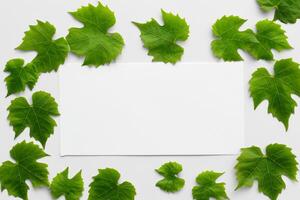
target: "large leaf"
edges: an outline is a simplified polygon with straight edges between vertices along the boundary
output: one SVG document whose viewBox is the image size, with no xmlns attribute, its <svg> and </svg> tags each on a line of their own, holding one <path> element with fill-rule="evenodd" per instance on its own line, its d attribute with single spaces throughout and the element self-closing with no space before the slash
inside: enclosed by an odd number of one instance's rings
<svg viewBox="0 0 300 200">
<path fill-rule="evenodd" d="M 219 173 L 211 171 L 206 171 L 204 172 L 203 172 L 197 176 L 196 181 L 198 184 L 198 186 L 193 187 L 192 191 L 193 199 L 198 200 L 209 200 L 213 198 L 217 200 L 224 200 L 229 199 L 226 193 L 225 188 L 225 183 L 217 183 L 216 181 L 219 177 L 223 175 L 223 173 Z"/>
<path fill-rule="evenodd" d="M 15 132 L 15 137 L 18 137 L 24 130 L 27 126 L 30 130 L 30 136 L 37 140 L 45 147 L 46 142 L 52 133 L 53 134 L 56 123 L 52 116 L 59 116 L 58 106 L 53 97 L 48 93 L 41 91 L 35 92 L 32 96 L 32 105 L 30 105 L 24 97 L 19 97 L 13 100 L 8 108 L 9 114 L 8 119 Z"/>
<path fill-rule="evenodd" d="M 254 103 L 254 108 L 256 109 L 260 103 L 266 100 L 269 102 L 268 109 L 268 113 L 270 113 L 280 121 L 282 122 L 287 130 L 289 125 L 289 119 L 294 110 L 297 105 L 296 101 L 292 98 L 292 94 L 300 96 L 300 73 L 299 64 L 295 62 L 291 59 L 282 59 L 284 60 L 277 61 L 274 66 L 274 75 L 270 74 L 266 68 L 259 68 L 252 74 L 252 78 L 249 82 L 250 86 L 250 93 Z"/>
<path fill-rule="evenodd" d="M 297 171 L 298 171 L 296 158 L 291 149 L 284 145 L 280 144 L 272 144 L 267 146 L 266 151 L 266 155 L 263 154 L 259 147 L 254 146 L 247 148 L 243 148 L 239 157 L 237 165 L 235 166 L 238 183 L 237 189 L 244 187 L 251 187 L 256 179 L 258 182 L 258 187 L 259 191 L 266 195 L 272 200 L 276 200 L 278 196 L 286 186 L 281 176 L 285 176 L 291 180 L 296 181 Z"/>
<path fill-rule="evenodd" d="M 39 72 L 46 72 L 57 71 L 60 65 L 64 63 L 69 51 L 69 47 L 67 42 L 64 38 L 60 38 L 56 40 L 53 40 L 53 37 L 56 31 L 55 27 L 48 22 L 37 21 L 37 25 L 31 25 L 29 30 L 25 34 L 23 41 L 17 48 L 18 50 L 29 51 L 37 51 L 37 56 L 32 60 L 32 64 L 36 65 L 36 70 Z"/>
<path fill-rule="evenodd" d="M 269 11 L 275 9 L 275 13 L 274 18 L 275 20 L 279 20 L 284 23 L 295 23 L 300 17 L 300 0 L 257 0 L 258 4 L 260 5 L 261 9 L 265 11 Z"/>
<path fill-rule="evenodd" d="M 256 37 L 254 32 L 252 30 L 248 29 L 244 31 L 239 31 L 240 27 L 247 21 L 237 16 L 223 16 L 222 18 L 217 20 L 215 24 L 212 27 L 213 34 L 216 38 L 211 44 L 212 50 L 215 56 L 223 59 L 226 61 L 239 61 L 243 60 L 238 51 L 240 49 L 247 51 L 248 46 L 260 44 Z"/>
<path fill-rule="evenodd" d="M 212 41 L 211 45 L 213 53 L 216 57 L 224 59 L 226 61 L 239 61 L 243 60 L 238 51 L 240 49 L 247 52 L 251 55 L 256 59 L 273 60 L 273 56 L 272 49 L 280 51 L 292 48 L 288 42 L 284 31 L 281 26 L 272 21 L 268 20 L 264 20 L 260 21 L 256 24 L 256 33 L 249 29 L 243 31 L 239 31 L 240 27 L 247 21 L 237 16 L 225 16 L 220 19 L 216 21 L 212 28 L 213 29 L 213 33 L 216 39 Z"/>
<path fill-rule="evenodd" d="M 49 186 L 47 164 L 37 162 L 37 160 L 48 156 L 43 150 L 36 145 L 32 143 L 27 143 L 24 141 L 11 148 L 10 155 L 15 162 L 7 161 L 3 162 L 0 168 L 0 176 L 1 190 L 7 190 L 8 194 L 25 200 L 29 199 L 27 194 L 29 187 L 26 181 L 28 180 L 32 183 L 33 187 Z"/>
<path fill-rule="evenodd" d="M 120 184 L 118 183 L 120 178 L 120 176 L 119 172 L 114 169 L 108 168 L 104 169 L 100 169 L 98 174 L 97 176 L 93 177 L 93 181 L 90 185 L 89 195 L 88 200 L 134 200 L 136 193 L 134 186 L 129 182 L 126 181 Z"/>
<path fill-rule="evenodd" d="M 8 96 L 12 94 L 20 92 L 25 90 L 25 89 L 27 85 L 31 91 L 38 80 L 39 74 L 36 70 L 34 64 L 30 63 L 24 66 L 24 60 L 22 59 L 13 59 L 8 61 L 5 67 L 4 72 L 10 73 L 9 74 L 5 79 L 6 84 L 7 88 L 7 96 Z"/>
<path fill-rule="evenodd" d="M 79 200 L 82 195 L 84 187 L 83 184 L 83 180 L 81 175 L 81 171 L 76 174 L 73 178 L 69 179 L 68 177 L 69 171 L 67 167 L 63 172 L 57 174 L 54 178 L 50 186 L 51 193 L 54 198 L 57 199 L 62 196 L 64 196 L 66 200 Z"/>
<path fill-rule="evenodd" d="M 184 187 L 185 183 L 184 179 L 178 177 L 178 175 L 182 170 L 182 165 L 176 162 L 168 162 L 163 165 L 158 169 L 156 169 L 156 173 L 157 172 L 165 178 L 161 180 L 156 183 L 156 186 L 163 190 L 163 191 L 170 192 L 176 192 L 180 190 Z"/>
<path fill-rule="evenodd" d="M 82 28 L 70 28 L 69 33 L 66 38 L 68 42 L 73 53 L 79 56 L 85 56 L 85 59 L 83 65 L 93 65 L 97 67 L 101 65 L 110 63 L 115 60 L 122 51 L 124 44 L 122 36 L 118 33 L 109 33 L 108 30 L 114 25 L 116 21 L 114 13 L 107 7 L 103 6 L 99 1 L 98 6 L 89 5 L 85 7 L 80 8 L 75 12 L 70 13 L 73 17 L 84 25 Z"/>
<path fill-rule="evenodd" d="M 161 61 L 167 63 L 175 63 L 180 60 L 184 52 L 184 50 L 181 46 L 176 43 L 179 41 L 184 41 L 188 39 L 189 35 L 189 27 L 185 20 L 181 18 L 177 15 L 173 15 L 172 13 L 167 13 L 162 10 L 162 18 L 165 25 L 160 25 L 157 21 L 153 19 L 145 24 L 141 23 L 133 22 L 139 29 L 141 33 L 140 36 L 144 44 L 144 47 L 148 49 L 148 55 L 153 56 L 153 61 Z"/>
<path fill-rule="evenodd" d="M 285 35 L 285 31 L 282 29 L 280 25 L 275 23 L 275 22 L 268 20 L 261 20 L 263 21 L 259 21 L 256 25 L 256 37 L 259 42 L 258 44 L 256 43 L 252 45 L 247 46 L 246 48 L 249 53 L 256 59 L 273 60 L 273 54 L 271 50 L 273 49 L 278 51 L 287 50 L 292 48 L 288 42 L 287 40 L 287 36 Z"/>
</svg>

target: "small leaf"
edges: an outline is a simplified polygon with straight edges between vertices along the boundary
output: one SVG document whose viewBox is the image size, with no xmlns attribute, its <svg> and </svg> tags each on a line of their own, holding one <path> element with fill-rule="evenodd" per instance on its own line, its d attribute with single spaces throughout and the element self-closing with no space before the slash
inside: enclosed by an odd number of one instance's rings
<svg viewBox="0 0 300 200">
<path fill-rule="evenodd" d="M 124 45 L 123 37 L 118 33 L 111 33 L 107 31 L 114 25 L 116 21 L 114 13 L 107 7 L 103 6 L 100 1 L 96 7 L 90 4 L 88 6 L 80 8 L 75 12 L 70 13 L 73 17 L 84 25 L 82 28 L 70 28 L 69 33 L 66 38 L 68 42 L 73 53 L 79 56 L 85 56 L 85 59 L 83 65 L 92 65 L 97 67 L 101 65 L 108 64 L 115 60 L 121 53 Z"/>
<path fill-rule="evenodd" d="M 274 75 L 271 75 L 266 68 L 259 68 L 252 74 L 252 78 L 249 82 L 250 86 L 250 94 L 253 99 L 255 110 L 259 104 L 265 100 L 269 101 L 268 109 L 268 113 L 270 113 L 285 125 L 286 130 L 288 130 L 290 116 L 294 113 L 294 110 L 297 105 L 296 101 L 292 98 L 292 94 L 300 96 L 300 73 L 299 64 L 295 62 L 291 59 L 283 59 L 276 62 L 274 66 Z"/>
<path fill-rule="evenodd" d="M 1 190 L 7 190 L 9 195 L 20 198 L 24 200 L 28 200 L 28 196 L 27 194 L 29 187 L 26 181 L 29 179 L 33 186 L 34 187 L 49 186 L 47 164 L 36 162 L 40 159 L 48 156 L 39 146 L 32 143 L 27 143 L 24 141 L 19 143 L 12 148 L 10 152 L 10 157 L 16 162 L 7 161 L 3 162 L 0 168 L 0 176 Z"/>
<path fill-rule="evenodd" d="M 88 200 L 134 200 L 136 193 L 134 186 L 129 182 L 126 181 L 120 184 L 118 183 L 120 178 L 120 176 L 119 172 L 114 169 L 108 168 L 104 169 L 99 169 L 99 172 L 97 176 L 93 177 L 93 181 L 90 185 L 89 195 Z"/>
<path fill-rule="evenodd" d="M 192 193 L 193 197 L 193 199 L 198 200 L 209 200 L 213 198 L 217 200 L 224 200 L 229 199 L 226 193 L 225 188 L 225 183 L 216 183 L 216 181 L 219 177 L 223 175 L 223 173 L 219 173 L 211 171 L 207 171 L 203 172 L 197 176 L 196 181 L 198 184 L 198 186 L 193 187 Z"/>
<path fill-rule="evenodd" d="M 266 155 L 263 154 L 259 147 L 254 146 L 247 148 L 243 148 L 240 155 L 237 160 L 238 162 L 235 167 L 238 184 L 237 189 L 244 187 L 251 187 L 256 179 L 258 182 L 258 186 L 259 192 L 261 192 L 267 196 L 272 200 L 276 200 L 282 191 L 286 186 L 281 176 L 285 176 L 291 180 L 296 181 L 297 171 L 298 171 L 296 157 L 292 152 L 291 149 L 284 145 L 280 144 L 269 144 L 266 149 Z"/>
<path fill-rule="evenodd" d="M 35 66 L 31 63 L 28 64 L 24 66 L 24 60 L 22 59 L 13 59 L 8 61 L 5 67 L 4 72 L 10 73 L 5 79 L 6 84 L 7 88 L 7 96 L 26 90 L 25 89 L 27 85 L 31 91 L 39 78 L 39 73 L 36 71 Z"/>
<path fill-rule="evenodd" d="M 160 188 L 162 190 L 168 192 L 176 192 L 180 190 L 184 187 L 185 183 L 184 179 L 178 177 L 178 174 L 182 171 L 182 167 L 179 163 L 175 162 L 168 162 L 163 165 L 158 169 L 156 169 L 156 173 L 157 172 L 165 178 L 161 180 L 156 183 L 156 186 Z"/>
<path fill-rule="evenodd" d="M 260 6 L 262 10 L 267 12 L 272 10 L 275 9 L 274 20 L 279 20 L 284 23 L 296 23 L 297 19 L 299 19 L 300 17 L 300 0 L 257 0 L 257 1 Z"/>
<path fill-rule="evenodd" d="M 240 49 L 247 52 L 251 55 L 256 59 L 273 60 L 273 54 L 271 50 L 274 49 L 278 51 L 286 50 L 292 48 L 288 42 L 284 31 L 281 26 L 272 21 L 266 20 L 259 21 L 256 25 L 256 33 L 249 29 L 243 31 L 239 31 L 240 27 L 247 21 L 237 16 L 224 16 L 216 22 L 213 26 L 213 33 L 216 38 L 211 44 L 213 52 L 216 57 L 224 59 L 226 61 L 239 61 L 244 60 L 237 51 Z"/>
<path fill-rule="evenodd" d="M 53 97 L 48 93 L 41 91 L 38 92 L 35 92 L 32 96 L 32 105 L 30 105 L 24 97 L 19 97 L 13 100 L 8 108 L 9 113 L 8 118 L 10 124 L 13 128 L 15 133 L 15 137 L 18 137 L 24 130 L 27 126 L 30 130 L 30 137 L 31 137 L 40 142 L 45 148 L 46 141 L 54 131 L 56 124 L 55 120 L 50 117 L 59 115 L 58 106 Z"/>
<path fill-rule="evenodd" d="M 133 22 L 139 29 L 141 33 L 140 36 L 144 44 L 144 47 L 148 49 L 148 55 L 153 56 L 153 61 L 161 61 L 165 63 L 175 63 L 180 60 L 184 52 L 184 50 L 181 46 L 176 43 L 179 41 L 186 41 L 189 36 L 189 27 L 185 20 L 186 19 L 181 18 L 177 15 L 173 15 L 172 13 L 167 13 L 163 10 L 161 10 L 162 14 L 162 18 L 164 23 L 163 27 L 154 19 L 148 22 L 143 24 L 141 23 Z"/>
<path fill-rule="evenodd" d="M 79 200 L 82 195 L 84 189 L 82 176 L 81 175 L 81 171 L 76 174 L 73 178 L 69 179 L 68 176 L 69 171 L 67 167 L 63 172 L 57 174 L 55 178 L 53 180 L 50 186 L 51 193 L 54 198 L 57 199 L 62 196 L 64 196 L 66 200 Z"/>
<path fill-rule="evenodd" d="M 16 49 L 26 51 L 37 51 L 37 56 L 32 60 L 32 64 L 36 65 L 36 70 L 39 72 L 46 72 L 57 71 L 60 65 L 64 63 L 69 51 L 69 47 L 67 42 L 64 38 L 60 38 L 56 40 L 53 40 L 53 37 L 56 31 L 55 27 L 48 22 L 43 22 L 38 20 L 36 25 L 31 25 L 29 30 L 25 34 L 23 41 Z"/>
</svg>

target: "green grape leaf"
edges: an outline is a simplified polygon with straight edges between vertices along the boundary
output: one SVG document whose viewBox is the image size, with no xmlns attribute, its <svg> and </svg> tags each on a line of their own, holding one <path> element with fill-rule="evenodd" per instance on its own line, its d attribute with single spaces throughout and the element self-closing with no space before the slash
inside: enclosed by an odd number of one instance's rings
<svg viewBox="0 0 300 200">
<path fill-rule="evenodd" d="M 156 169 L 156 172 L 163 176 L 164 178 L 156 183 L 156 186 L 160 188 L 162 190 L 168 192 L 176 192 L 180 190 L 184 187 L 185 183 L 184 179 L 178 177 L 178 175 L 182 170 L 182 165 L 176 162 L 168 162 L 163 165 L 158 169 Z"/>
<path fill-rule="evenodd" d="M 257 0 L 258 3 L 262 10 L 267 12 L 271 10 L 275 9 L 274 20 L 279 20 L 284 23 L 295 23 L 300 17 L 300 0 Z"/>
<path fill-rule="evenodd" d="M 216 183 L 216 181 L 219 177 L 223 175 L 223 173 L 219 173 L 211 171 L 206 171 L 204 172 L 203 172 L 197 176 L 196 181 L 198 185 L 194 187 L 193 187 L 192 191 L 193 199 L 198 200 L 209 200 L 213 198 L 217 200 L 222 200 L 229 199 L 226 193 L 225 188 L 225 183 Z"/>
<path fill-rule="evenodd" d="M 270 113 L 281 122 L 284 124 L 286 130 L 288 130 L 289 124 L 289 119 L 294 110 L 297 105 L 296 101 L 292 98 L 292 94 L 300 96 L 300 73 L 299 64 L 295 62 L 291 59 L 283 59 L 276 62 L 274 66 L 274 75 L 270 74 L 266 68 L 259 68 L 252 74 L 252 78 L 249 82 L 250 88 L 250 94 L 253 99 L 254 105 L 254 109 L 256 109 L 260 103 L 266 100 L 269 102 L 268 109 L 268 113 Z"/>
<path fill-rule="evenodd" d="M 11 126 L 12 126 L 15 133 L 15 137 L 18 137 L 24 130 L 27 126 L 30 130 L 30 137 L 31 137 L 40 142 L 45 148 L 46 141 L 54 131 L 54 127 L 56 126 L 56 122 L 51 116 L 59 116 L 58 106 L 53 97 L 48 93 L 41 91 L 38 92 L 35 92 L 32 96 L 32 105 L 30 105 L 24 97 L 19 97 L 13 100 L 12 100 L 11 104 L 8 108 L 9 113 L 8 118 Z"/>
<path fill-rule="evenodd" d="M 238 162 L 235 167 L 238 184 L 237 189 L 244 187 L 251 187 L 256 179 L 258 186 L 259 192 L 261 192 L 267 196 L 272 200 L 276 200 L 281 192 L 286 186 L 281 176 L 285 176 L 291 180 L 296 181 L 297 171 L 298 171 L 296 157 L 292 152 L 292 150 L 285 145 L 279 144 L 271 144 L 266 147 L 266 155 L 264 155 L 260 148 L 255 146 L 250 147 L 241 149 L 241 153 L 237 160 Z"/>
<path fill-rule="evenodd" d="M 237 16 L 224 16 L 216 22 L 213 26 L 213 33 L 216 39 L 212 41 L 211 45 L 213 53 L 216 57 L 224 59 L 226 61 L 239 61 L 243 60 L 238 51 L 240 49 L 247 52 L 251 55 L 256 59 L 273 60 L 273 54 L 271 50 L 274 49 L 278 51 L 286 50 L 292 48 L 288 42 L 284 31 L 281 26 L 272 21 L 268 20 L 264 20 L 260 21 L 256 24 L 256 33 L 249 29 L 243 31 L 239 31 L 240 27 L 247 21 Z"/>
<path fill-rule="evenodd" d="M 16 49 L 26 51 L 37 51 L 37 56 L 32 60 L 32 64 L 36 65 L 36 70 L 41 73 L 46 72 L 57 71 L 60 65 L 64 63 L 69 51 L 69 47 L 67 42 L 64 38 L 60 38 L 56 40 L 53 40 L 53 37 L 56 31 L 55 27 L 48 22 L 43 22 L 38 20 L 36 25 L 31 25 L 29 30 L 25 34 L 23 41 Z"/>
<path fill-rule="evenodd" d="M 153 56 L 153 61 L 161 61 L 165 63 L 171 63 L 175 64 L 175 63 L 180 60 L 185 50 L 181 46 L 176 43 L 179 41 L 186 41 L 189 36 L 189 26 L 185 20 L 185 19 L 181 18 L 177 15 L 173 15 L 172 13 L 167 13 L 163 10 L 161 10 L 162 14 L 162 18 L 164 23 L 163 27 L 154 19 L 148 22 L 143 24 L 141 23 L 133 22 L 139 29 L 141 33 L 140 37 L 144 44 L 144 47 L 148 49 L 148 55 Z"/>
<path fill-rule="evenodd" d="M 273 60 L 273 54 L 271 50 L 274 49 L 280 52 L 280 51 L 284 50 L 293 49 L 290 45 L 287 40 L 287 36 L 285 35 L 285 31 L 282 29 L 280 25 L 275 23 L 275 22 L 268 20 L 261 20 L 263 21 L 259 21 L 256 25 L 256 37 L 259 42 L 260 43 L 255 43 L 247 47 L 247 50 L 255 59 Z"/>
<path fill-rule="evenodd" d="M 57 199 L 62 196 L 64 196 L 66 200 L 79 200 L 82 195 L 84 189 L 82 176 L 81 175 L 81 171 L 77 173 L 74 177 L 70 179 L 68 178 L 69 170 L 67 167 L 63 172 L 59 173 L 54 177 L 50 186 L 51 193 L 54 198 Z"/>
<path fill-rule="evenodd" d="M 119 172 L 114 169 L 108 168 L 104 169 L 99 169 L 99 172 L 97 176 L 93 177 L 93 181 L 90 185 L 89 195 L 88 200 L 134 200 L 136 193 L 134 186 L 129 182 L 126 181 L 120 184 L 118 183 L 120 178 L 120 176 Z"/>
<path fill-rule="evenodd" d="M 19 143 L 12 148 L 10 152 L 10 157 L 16 162 L 7 161 L 3 162 L 0 168 L 0 176 L 1 190 L 7 190 L 8 194 L 22 199 L 27 200 L 28 198 L 27 191 L 28 193 L 29 188 L 28 184 L 25 182 L 29 179 L 33 186 L 34 187 L 40 187 L 44 186 L 49 187 L 47 164 L 36 162 L 40 159 L 48 156 L 39 146 L 32 143 L 27 143 L 24 141 Z"/>
<path fill-rule="evenodd" d="M 26 90 L 25 89 L 27 85 L 31 91 L 32 90 L 36 83 L 39 77 L 39 73 L 36 70 L 34 65 L 30 63 L 24 66 L 24 60 L 22 59 L 12 59 L 7 62 L 7 63 L 5 67 L 4 72 L 10 73 L 5 79 L 6 84 L 7 88 L 7 96 Z"/>
<path fill-rule="evenodd" d="M 247 21 L 237 16 L 223 16 L 222 18 L 217 20 L 215 24 L 212 27 L 213 35 L 217 38 L 211 42 L 211 47 L 213 52 L 216 57 L 224 59 L 226 61 L 239 61 L 243 60 L 243 59 L 238 52 L 239 49 L 246 51 L 248 46 L 260 44 L 256 37 L 254 32 L 252 30 L 248 29 L 244 31 L 239 31 L 240 27 Z"/>
<path fill-rule="evenodd" d="M 124 45 L 124 41 L 122 37 L 119 33 L 111 33 L 107 31 L 114 25 L 116 21 L 114 13 L 106 6 L 104 6 L 99 2 L 96 7 L 90 4 L 86 7 L 82 7 L 75 12 L 70 13 L 73 17 L 84 25 L 82 28 L 70 28 L 69 33 L 66 38 L 70 46 L 71 52 L 79 56 L 85 56 L 85 59 L 83 65 L 92 65 L 97 67 L 101 65 L 108 64 L 115 60 L 122 51 Z"/>
</svg>

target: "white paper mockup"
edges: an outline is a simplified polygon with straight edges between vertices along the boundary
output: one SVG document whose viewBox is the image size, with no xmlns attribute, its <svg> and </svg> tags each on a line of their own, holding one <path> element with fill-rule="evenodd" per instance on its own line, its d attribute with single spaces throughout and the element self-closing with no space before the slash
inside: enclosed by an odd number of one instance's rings
<svg viewBox="0 0 300 200">
<path fill-rule="evenodd" d="M 244 96 L 243 63 L 178 63 L 174 66 L 161 63 L 137 63 L 113 64 L 96 68 L 83 67 L 76 63 L 66 65 L 60 68 L 60 105 L 61 155 L 201 155 L 224 154 L 236 154 L 243 145 L 244 141 Z"/>
</svg>

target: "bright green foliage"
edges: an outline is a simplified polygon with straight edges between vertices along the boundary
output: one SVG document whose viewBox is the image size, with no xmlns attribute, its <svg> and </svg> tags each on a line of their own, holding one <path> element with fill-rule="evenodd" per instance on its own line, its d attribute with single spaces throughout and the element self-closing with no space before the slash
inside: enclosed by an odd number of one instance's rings
<svg viewBox="0 0 300 200">
<path fill-rule="evenodd" d="M 235 166 L 238 183 L 237 189 L 244 187 L 251 187 L 256 179 L 258 182 L 258 187 L 259 191 L 266 195 L 272 200 L 276 200 L 278 196 L 286 186 L 281 176 L 285 176 L 291 180 L 296 181 L 297 171 L 298 171 L 296 157 L 287 146 L 280 144 L 272 144 L 267 146 L 266 151 L 266 155 L 263 154 L 259 147 L 254 146 L 247 148 L 243 148 L 240 155 L 237 160 L 238 162 L 236 166 Z"/>
<path fill-rule="evenodd" d="M 257 0 L 257 1 L 260 6 L 262 10 L 267 12 L 271 10 L 275 9 L 274 21 L 275 20 L 279 20 L 284 23 L 295 23 L 300 17 L 300 0 Z"/>
<path fill-rule="evenodd" d="M 97 176 L 93 177 L 93 181 L 90 185 L 89 195 L 88 200 L 134 200 L 136 193 L 134 186 L 129 182 L 126 181 L 120 184 L 118 183 L 120 178 L 120 176 L 119 172 L 114 169 L 108 168 L 104 169 L 99 169 L 99 173 Z"/>
<path fill-rule="evenodd" d="M 292 94 L 300 96 L 300 73 L 299 64 L 295 62 L 291 59 L 282 59 L 284 60 L 277 61 L 274 66 L 274 75 L 270 74 L 266 68 L 259 68 L 252 74 L 252 78 L 249 82 L 250 86 L 250 94 L 253 99 L 255 110 L 259 104 L 265 100 L 269 101 L 268 109 L 268 113 L 270 113 L 280 121 L 282 122 L 287 130 L 289 125 L 289 119 L 294 110 L 297 105 L 296 101 L 292 98 Z"/>
<path fill-rule="evenodd" d="M 27 143 L 24 141 L 19 143 L 12 148 L 10 152 L 10 156 L 15 162 L 8 161 L 4 161 L 0 167 L 0 176 L 1 190 L 7 190 L 8 194 L 13 196 L 18 197 L 24 200 L 28 199 L 27 193 L 29 189 L 29 187 L 26 182 L 28 180 L 32 183 L 33 187 L 49 186 L 47 164 L 36 162 L 40 159 L 48 156 L 39 146 L 32 143 Z"/>
<path fill-rule="evenodd" d="M 239 31 L 240 27 L 247 21 L 237 16 L 224 16 L 216 22 L 212 27 L 213 33 L 216 38 L 211 44 L 212 50 L 215 56 L 223 59 L 226 61 L 239 61 L 244 60 L 237 51 L 240 49 L 247 52 L 251 55 L 256 59 L 273 60 L 273 54 L 271 50 L 274 49 L 280 51 L 291 48 L 287 40 L 287 36 L 285 35 L 285 31 L 281 29 L 281 26 L 277 24 L 272 21 L 266 20 L 259 21 L 256 25 L 256 33 L 249 29 L 243 31 Z"/>
<path fill-rule="evenodd" d="M 58 106 L 53 97 L 48 93 L 41 91 L 38 92 L 35 92 L 32 96 L 32 105 L 30 105 L 24 97 L 19 97 L 13 100 L 8 108 L 9 113 L 8 118 L 10 124 L 13 128 L 15 133 L 15 137 L 17 137 L 23 132 L 26 127 L 30 128 L 30 136 L 38 141 L 45 147 L 46 142 L 48 138 L 54 132 L 54 128 L 56 124 L 55 120 L 50 117 L 59 115 Z"/>
<path fill-rule="evenodd" d="M 198 175 L 196 179 L 198 186 L 193 187 L 192 193 L 193 197 L 193 199 L 198 200 L 209 200 L 213 198 L 217 200 L 222 200 L 229 199 L 226 193 L 225 188 L 225 183 L 216 183 L 216 181 L 219 177 L 223 175 L 223 173 L 219 173 L 211 171 L 205 171 Z"/>
<path fill-rule="evenodd" d="M 211 44 L 212 49 L 215 56 L 223 59 L 226 61 L 239 61 L 243 60 L 239 53 L 238 54 L 238 49 L 243 49 L 241 50 L 247 51 L 247 46 L 256 45 L 260 43 L 255 36 L 255 34 L 252 30 L 248 29 L 244 31 L 239 31 L 240 27 L 247 21 L 237 16 L 224 16 L 220 19 L 218 19 L 212 28 L 213 33 L 216 38 Z"/>
<path fill-rule="evenodd" d="M 69 51 L 69 47 L 67 42 L 64 38 L 60 38 L 56 40 L 53 40 L 53 37 L 56 31 L 55 27 L 48 22 L 37 21 L 37 25 L 31 25 L 29 31 L 25 32 L 25 36 L 22 43 L 15 49 L 26 51 L 37 51 L 37 56 L 32 60 L 32 64 L 36 65 L 36 70 L 39 72 L 46 72 L 57 71 L 60 65 L 64 63 Z"/>
<path fill-rule="evenodd" d="M 288 42 L 287 39 L 287 35 L 286 37 L 285 32 L 281 27 L 281 26 L 272 21 L 268 20 L 261 20 L 263 21 L 259 21 L 256 25 L 256 37 L 259 42 L 249 46 L 247 50 L 254 58 L 259 59 L 269 60 L 273 60 L 273 54 L 271 50 L 274 49 L 278 51 L 286 50 L 292 48 Z"/>
<path fill-rule="evenodd" d="M 54 198 L 57 199 L 62 196 L 64 196 L 66 200 L 79 200 L 82 195 L 84 187 L 83 184 L 83 180 L 81 175 L 81 171 L 76 174 L 73 178 L 69 179 L 68 176 L 69 171 L 67 167 L 63 172 L 57 174 L 55 178 L 53 180 L 50 186 L 51 193 Z"/>
<path fill-rule="evenodd" d="M 162 27 L 155 19 L 153 19 L 145 24 L 133 22 L 139 29 L 141 33 L 140 36 L 144 44 L 144 47 L 148 49 L 148 55 L 153 56 L 153 61 L 161 61 L 165 63 L 175 63 L 180 60 L 185 50 L 175 42 L 180 41 L 184 41 L 188 39 L 189 35 L 189 27 L 185 20 L 181 18 L 177 15 L 173 15 L 172 13 L 167 13 L 162 10 L 162 17 L 164 24 Z"/>
<path fill-rule="evenodd" d="M 98 6 L 89 5 L 85 7 L 80 8 L 75 12 L 70 13 L 73 17 L 84 25 L 82 28 L 70 28 L 68 36 L 66 37 L 69 44 L 72 52 L 79 56 L 85 56 L 85 59 L 83 65 L 93 65 L 97 67 L 101 65 L 110 63 L 115 60 L 122 51 L 124 44 L 122 36 L 118 33 L 109 33 L 108 30 L 114 25 L 116 21 L 114 13 L 106 6 L 103 6 L 99 1 Z"/>
<path fill-rule="evenodd" d="M 27 86 L 32 90 L 38 79 L 39 75 L 39 74 L 36 70 L 33 64 L 30 63 L 24 66 L 24 60 L 22 59 L 13 59 L 8 61 L 5 67 L 4 72 L 10 73 L 5 79 L 6 84 L 7 88 L 7 96 L 11 95 L 12 94 L 20 92 L 25 90 L 26 86 Z"/>
<path fill-rule="evenodd" d="M 156 186 L 160 188 L 162 190 L 168 192 L 176 192 L 180 190 L 184 187 L 185 183 L 184 179 L 178 177 L 178 175 L 182 170 L 182 165 L 176 162 L 168 162 L 163 165 L 158 169 L 156 169 L 156 173 L 157 172 L 165 178 L 161 180 L 156 183 Z"/>
</svg>

